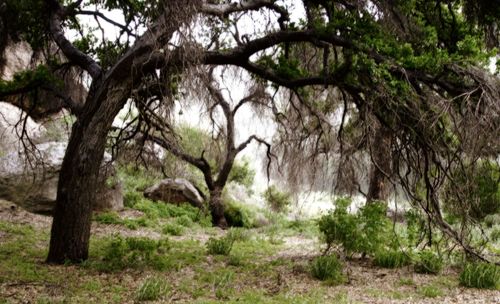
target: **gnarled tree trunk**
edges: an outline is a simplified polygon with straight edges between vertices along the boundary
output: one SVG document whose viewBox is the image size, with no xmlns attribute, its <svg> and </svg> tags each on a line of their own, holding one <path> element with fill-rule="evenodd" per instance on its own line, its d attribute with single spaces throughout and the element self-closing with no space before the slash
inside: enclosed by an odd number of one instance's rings
<svg viewBox="0 0 500 304">
<path fill-rule="evenodd" d="M 87 100 L 86 109 L 74 125 L 62 165 L 59 178 L 57 198 L 51 232 L 49 252 L 46 262 L 53 263 L 62 263 L 66 261 L 80 262 L 88 258 L 88 253 L 91 224 L 92 206 L 96 196 L 96 184 L 105 149 L 108 132 L 115 117 L 126 101 L 130 87 L 129 81 L 124 81 L 118 85 L 109 85 L 112 89 L 108 90 L 100 88 L 109 86 L 105 83 L 96 89 L 92 88 Z"/>
</svg>

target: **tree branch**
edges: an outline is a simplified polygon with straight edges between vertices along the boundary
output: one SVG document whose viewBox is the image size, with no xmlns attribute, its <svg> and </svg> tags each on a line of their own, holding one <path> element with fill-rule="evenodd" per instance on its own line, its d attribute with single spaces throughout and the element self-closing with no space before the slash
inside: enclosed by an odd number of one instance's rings
<svg viewBox="0 0 500 304">
<path fill-rule="evenodd" d="M 97 78 L 102 74 L 102 69 L 96 61 L 89 56 L 78 49 L 65 37 L 63 29 L 61 25 L 66 16 L 66 9 L 56 0 L 46 0 L 51 10 L 50 31 L 54 40 L 67 58 L 72 62 L 73 62 L 89 73 L 92 78 Z"/>
</svg>

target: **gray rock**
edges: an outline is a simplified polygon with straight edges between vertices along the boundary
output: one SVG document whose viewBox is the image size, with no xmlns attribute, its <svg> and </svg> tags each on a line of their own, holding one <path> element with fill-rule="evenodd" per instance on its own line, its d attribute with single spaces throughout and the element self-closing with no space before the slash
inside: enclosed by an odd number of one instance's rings
<svg viewBox="0 0 500 304">
<path fill-rule="evenodd" d="M 170 179 L 172 178 L 167 178 L 152 186 L 148 188 L 144 191 L 144 196 L 155 201 L 162 201 L 168 203 L 178 204 L 182 203 L 187 202 L 196 207 L 202 209 L 204 205 L 204 201 L 202 197 L 194 185 L 187 180 L 182 178 Z"/>
<path fill-rule="evenodd" d="M 30 153 L 22 152 L 10 152 L 0 158 L 0 197 L 13 202 L 30 211 L 35 213 L 50 214 L 55 206 L 57 191 L 58 177 L 65 152 L 66 147 L 66 143 L 62 142 L 49 142 L 35 145 Z M 119 210 L 123 209 L 123 197 L 121 184 L 117 180 L 115 170 L 112 165 L 105 161 L 99 179 L 96 203 L 93 208 L 95 210 Z"/>
<path fill-rule="evenodd" d="M 17 107 L 5 102 L 0 102 L 0 157 L 14 151 L 19 151 L 22 147 L 22 143 L 20 140 L 22 134 L 25 140 L 25 143 L 29 143 L 29 141 L 36 143 L 40 142 L 43 135 L 46 131 L 44 127 L 38 124 L 31 118 L 26 116 L 26 113 Z"/>
</svg>

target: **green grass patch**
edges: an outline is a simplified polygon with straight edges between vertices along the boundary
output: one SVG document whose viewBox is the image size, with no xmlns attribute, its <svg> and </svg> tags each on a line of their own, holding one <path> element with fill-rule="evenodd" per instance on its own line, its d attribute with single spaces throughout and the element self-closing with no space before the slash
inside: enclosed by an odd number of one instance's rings
<svg viewBox="0 0 500 304">
<path fill-rule="evenodd" d="M 315 278 L 322 281 L 326 281 L 331 284 L 334 285 L 342 284 L 345 280 L 345 277 L 342 272 L 343 268 L 342 264 L 335 255 L 328 255 L 326 256 L 321 256 L 317 257 L 311 262 L 310 267 L 311 271 L 311 275 Z"/>
<path fill-rule="evenodd" d="M 441 271 L 444 265 L 443 259 L 437 254 L 432 251 L 428 250 L 424 250 L 419 253 L 417 260 L 414 266 L 415 272 L 419 273 L 430 274 L 439 274 Z"/>
<path fill-rule="evenodd" d="M 398 268 L 406 266 L 411 263 L 411 258 L 405 253 L 401 251 L 395 250 L 381 250 L 376 253 L 374 257 L 374 265 L 385 268 Z"/>
<path fill-rule="evenodd" d="M 459 280 L 460 285 L 466 287 L 478 288 L 483 289 L 500 289 L 500 267 L 493 264 L 485 263 L 477 262 L 479 263 L 470 263 L 466 264 L 463 270 L 460 275 Z"/>
<path fill-rule="evenodd" d="M 136 298 L 139 301 L 152 301 L 159 300 L 169 292 L 171 288 L 163 278 L 154 277 L 150 277 L 145 279 L 143 283 L 138 287 Z"/>
<path fill-rule="evenodd" d="M 167 235 L 179 236 L 183 235 L 184 231 L 184 227 L 175 223 L 168 223 L 164 225 L 162 229 L 162 232 Z"/>
<path fill-rule="evenodd" d="M 444 294 L 443 290 L 436 286 L 432 285 L 426 285 L 424 286 L 418 287 L 417 290 L 418 294 L 426 298 L 434 298 L 443 296 Z"/>
<path fill-rule="evenodd" d="M 211 255 L 229 255 L 232 249 L 234 242 L 235 241 L 231 239 L 226 237 L 218 238 L 216 238 L 210 237 L 206 244 L 207 249 L 207 253 Z"/>
</svg>

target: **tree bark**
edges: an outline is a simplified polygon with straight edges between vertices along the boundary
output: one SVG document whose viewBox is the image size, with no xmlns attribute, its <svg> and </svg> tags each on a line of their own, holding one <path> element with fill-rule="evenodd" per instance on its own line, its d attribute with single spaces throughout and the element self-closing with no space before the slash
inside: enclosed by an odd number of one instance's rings
<svg viewBox="0 0 500 304">
<path fill-rule="evenodd" d="M 217 226 L 224 229 L 228 227 L 226 219 L 224 215 L 224 206 L 222 198 L 222 188 L 217 187 L 212 190 L 210 190 L 210 194 L 209 205 L 212 218 L 212 222 L 214 226 Z"/>
<path fill-rule="evenodd" d="M 86 105 L 86 110 L 74 124 L 59 176 L 57 198 L 52 226 L 49 253 L 47 259 L 48 263 L 80 262 L 88 258 L 88 253 L 91 224 L 92 206 L 96 196 L 96 184 L 105 149 L 108 132 L 115 117 L 126 101 L 131 84 L 127 80 L 117 85 L 102 83 L 98 89 L 92 87 Z M 101 89 L 102 87 L 111 89 Z"/>
<path fill-rule="evenodd" d="M 390 130 L 381 125 L 377 125 L 375 132 L 375 135 L 372 144 L 372 164 L 370 172 L 369 187 L 367 195 L 367 203 L 369 203 L 378 200 L 384 201 L 388 199 L 389 193 L 389 181 L 387 177 L 391 174 L 392 170 L 391 165 L 392 161 L 391 146 L 391 141 L 392 139 Z"/>
</svg>

